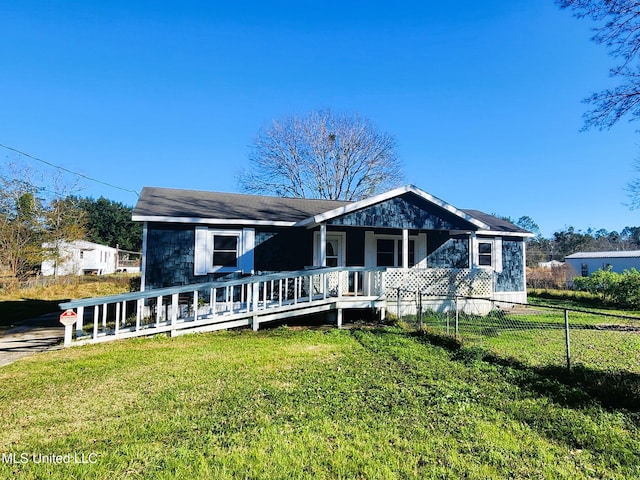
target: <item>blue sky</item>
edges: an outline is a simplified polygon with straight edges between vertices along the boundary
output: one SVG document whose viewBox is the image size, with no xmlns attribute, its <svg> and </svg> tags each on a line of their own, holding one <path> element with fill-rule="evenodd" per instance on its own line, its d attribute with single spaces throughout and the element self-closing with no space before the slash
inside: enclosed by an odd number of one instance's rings
<svg viewBox="0 0 640 480">
<path fill-rule="evenodd" d="M 625 185 L 634 176 L 633 163 L 640 153 L 636 124 L 623 121 L 610 130 L 581 132 L 584 97 L 611 84 L 607 71 L 613 64 L 604 47 L 590 42 L 590 23 L 558 9 L 552 0 L 426 2 L 284 1 L 266 2 L 164 1 L 0 1 L 0 143 L 93 178 L 137 192 L 145 185 L 236 192 L 238 169 L 248 166 L 248 148 L 259 128 L 276 118 L 325 107 L 341 113 L 358 112 L 395 137 L 408 182 L 454 205 L 517 218 L 526 214 L 534 219 L 546 236 L 566 227 L 618 230 L 640 224 L 640 212 L 627 209 Z M 134 206 L 136 194 L 82 179 L 80 196 L 105 197 Z M 52 168 L 0 148 L 1 160 L 28 163 L 52 176 Z"/>
</svg>

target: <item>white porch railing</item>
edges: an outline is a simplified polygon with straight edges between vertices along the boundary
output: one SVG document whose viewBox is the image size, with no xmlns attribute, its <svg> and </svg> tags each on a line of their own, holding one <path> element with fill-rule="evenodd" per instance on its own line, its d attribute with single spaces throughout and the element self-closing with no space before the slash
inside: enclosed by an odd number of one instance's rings
<svg viewBox="0 0 640 480">
<path fill-rule="evenodd" d="M 341 308 L 375 306 L 383 299 L 385 290 L 383 268 L 338 267 L 305 270 L 253 276 L 237 280 L 213 282 L 72 301 L 60 304 L 60 308 L 74 310 L 78 319 L 73 323 L 65 322 L 65 345 L 92 343 L 168 332 L 172 335 L 189 331 L 210 331 L 251 325 L 256 330 L 260 323 L 294 316 L 336 309 L 341 324 Z"/>
</svg>

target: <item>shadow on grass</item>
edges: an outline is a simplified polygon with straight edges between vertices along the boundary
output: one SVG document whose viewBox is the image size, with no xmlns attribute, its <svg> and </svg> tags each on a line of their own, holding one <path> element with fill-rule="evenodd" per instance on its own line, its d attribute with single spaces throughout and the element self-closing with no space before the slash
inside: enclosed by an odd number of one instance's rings
<svg viewBox="0 0 640 480">
<path fill-rule="evenodd" d="M 0 302 L 0 326 L 10 326 L 27 319 L 37 318 L 48 313 L 60 312 L 58 304 L 66 300 L 49 300 L 23 299 L 19 300 L 4 301 Z"/>
<path fill-rule="evenodd" d="M 491 364 L 511 369 L 514 374 L 510 376 L 510 380 L 522 388 L 547 397 L 561 405 L 578 408 L 590 405 L 595 401 L 605 408 L 612 409 L 623 409 L 640 413 L 640 375 L 631 372 L 598 370 L 577 365 L 570 370 L 565 367 L 555 366 L 532 367 L 512 358 L 503 358 L 479 347 L 466 347 L 453 337 L 425 332 L 410 333 L 420 341 L 441 347 L 449 351 L 453 360 L 465 363 L 472 363 L 479 360 Z"/>
</svg>

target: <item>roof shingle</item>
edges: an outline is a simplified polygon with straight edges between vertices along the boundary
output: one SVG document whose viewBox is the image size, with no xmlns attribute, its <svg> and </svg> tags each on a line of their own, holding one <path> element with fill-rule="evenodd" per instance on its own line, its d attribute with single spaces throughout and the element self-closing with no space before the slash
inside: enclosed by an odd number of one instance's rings
<svg viewBox="0 0 640 480">
<path fill-rule="evenodd" d="M 181 218 L 192 218 L 292 222 L 296 222 L 306 218 L 350 203 L 351 202 L 296 198 L 287 198 L 230 193 L 151 187 L 144 187 L 133 212 L 133 217 L 142 216 Z"/>
</svg>

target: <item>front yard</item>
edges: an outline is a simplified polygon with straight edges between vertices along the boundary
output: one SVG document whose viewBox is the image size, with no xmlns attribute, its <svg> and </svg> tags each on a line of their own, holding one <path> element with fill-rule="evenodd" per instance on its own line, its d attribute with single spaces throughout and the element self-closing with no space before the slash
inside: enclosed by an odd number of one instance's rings
<svg viewBox="0 0 640 480">
<path fill-rule="evenodd" d="M 282 328 L 255 333 L 250 331 L 192 335 L 172 339 L 161 337 L 74 348 L 38 355 L 0 369 L 0 421 L 4 427 L 0 432 L 0 478 L 327 478 L 568 478 L 637 478 L 640 474 L 640 438 L 637 411 L 603 407 L 594 395 L 535 370 L 491 363 L 431 344 L 426 336 L 390 327 L 382 329 L 320 330 Z"/>
</svg>

